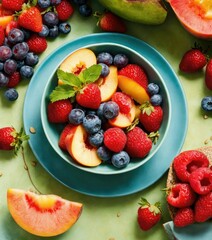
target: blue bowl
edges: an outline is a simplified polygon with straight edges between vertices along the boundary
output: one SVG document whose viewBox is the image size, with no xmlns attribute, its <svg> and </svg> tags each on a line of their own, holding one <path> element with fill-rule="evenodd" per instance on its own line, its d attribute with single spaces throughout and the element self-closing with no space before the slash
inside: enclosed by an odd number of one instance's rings
<svg viewBox="0 0 212 240">
<path fill-rule="evenodd" d="M 50 76 L 44 89 L 41 104 L 41 120 L 43 129 L 46 137 L 54 150 L 59 156 L 57 161 L 65 161 L 74 166 L 84 171 L 91 172 L 91 173 L 107 175 L 112 174 L 118 174 L 130 171 L 140 167 L 153 157 L 160 147 L 162 143 L 166 137 L 168 129 L 170 124 L 171 108 L 169 92 L 164 81 L 155 67 L 146 59 L 140 54 L 128 46 L 117 43 L 113 43 L 109 42 L 109 44 L 105 38 L 105 42 L 95 43 L 95 38 L 93 38 L 93 41 L 87 45 L 86 43 L 80 44 L 80 48 L 88 48 L 92 50 L 97 54 L 100 52 L 107 51 L 114 55 L 118 53 L 122 53 L 126 54 L 129 58 L 129 63 L 134 63 L 140 65 L 145 69 L 148 76 L 149 82 L 154 82 L 160 86 L 160 93 L 163 99 L 162 107 L 164 112 L 163 121 L 159 131 L 160 135 L 159 139 L 145 158 L 139 159 L 132 159 L 127 167 L 120 169 L 115 168 L 111 165 L 103 163 L 96 167 L 87 167 L 80 165 L 74 160 L 71 157 L 67 152 L 63 151 L 59 148 L 58 143 L 59 137 L 64 125 L 58 124 L 53 124 L 48 122 L 47 111 L 47 106 L 49 102 L 49 96 L 52 91 L 57 85 L 58 81 L 56 73 L 57 69 L 63 61 L 58 62 L 57 66 Z M 69 56 L 72 53 L 79 49 L 76 43 L 76 49 L 70 51 L 70 53 L 67 48 L 67 56 L 63 60 Z M 79 39 L 74 42 L 80 41 L 82 40 Z"/>
</svg>

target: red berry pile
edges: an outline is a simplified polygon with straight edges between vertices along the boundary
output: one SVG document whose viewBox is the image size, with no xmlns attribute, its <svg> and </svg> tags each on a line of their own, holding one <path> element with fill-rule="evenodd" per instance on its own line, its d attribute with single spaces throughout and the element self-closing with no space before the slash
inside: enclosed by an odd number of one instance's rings
<svg viewBox="0 0 212 240">
<path fill-rule="evenodd" d="M 189 150 L 181 153 L 174 158 L 173 165 L 173 170 L 177 177 L 176 183 L 168 190 L 167 201 L 169 205 L 175 208 L 175 212 L 173 220 L 176 227 L 183 227 L 191 224 L 195 222 L 204 222 L 212 218 L 212 171 L 210 167 L 210 163 L 208 158 L 203 152 L 196 150 Z"/>
</svg>

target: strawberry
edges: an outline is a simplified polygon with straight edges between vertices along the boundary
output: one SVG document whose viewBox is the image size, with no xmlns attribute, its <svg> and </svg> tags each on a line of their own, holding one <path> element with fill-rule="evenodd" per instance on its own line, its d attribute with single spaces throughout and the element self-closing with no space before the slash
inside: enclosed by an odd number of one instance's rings
<svg viewBox="0 0 212 240">
<path fill-rule="evenodd" d="M 13 150 L 14 148 L 15 154 L 16 154 L 20 147 L 23 141 L 28 140 L 29 138 L 29 136 L 24 134 L 23 128 L 22 130 L 21 128 L 20 132 L 17 132 L 14 127 L 2 127 L 4 128 L 0 128 L 0 150 Z"/>
<path fill-rule="evenodd" d="M 22 5 L 27 1 L 24 0 L 2 0 L 1 3 L 2 1 L 2 6 L 6 9 L 13 11 L 20 11 L 22 9 Z"/>
<path fill-rule="evenodd" d="M 130 156 L 131 157 L 140 158 L 144 158 L 150 151 L 152 147 L 152 142 L 150 138 L 148 138 L 148 136 L 142 129 L 138 127 L 134 127 L 133 129 L 127 132 L 127 141 L 125 146 L 125 150 Z"/>
<path fill-rule="evenodd" d="M 67 135 L 68 135 L 70 131 L 73 127 L 75 125 L 69 124 L 67 124 L 62 131 L 60 135 L 60 136 L 58 144 L 61 149 L 65 151 L 67 151 L 66 145 L 65 143 L 65 139 Z"/>
<path fill-rule="evenodd" d="M 161 217 L 160 203 L 158 202 L 157 202 L 153 205 L 148 202 L 145 198 L 141 198 L 140 205 L 140 206 L 137 211 L 137 220 L 140 227 L 143 231 L 147 231 L 157 224 L 160 221 Z"/>
<path fill-rule="evenodd" d="M 42 17 L 40 11 L 35 7 L 28 4 L 24 4 L 22 8 L 22 10 L 19 14 L 18 19 L 18 23 L 20 26 L 25 28 L 34 32 L 40 32 L 42 29 Z"/>
<path fill-rule="evenodd" d="M 139 116 L 140 123 L 142 124 L 146 131 L 151 132 L 153 132 L 158 131 L 161 125 L 163 118 L 163 108 L 162 110 L 161 106 L 152 106 L 150 102 L 145 102 L 147 103 L 142 104 L 141 108 L 141 112 Z"/>
<path fill-rule="evenodd" d="M 201 194 L 206 194 L 212 191 L 212 172 L 210 169 L 210 168 L 201 167 L 191 173 L 189 178 L 189 182 L 193 190 L 197 193 L 203 195 Z"/>
<path fill-rule="evenodd" d="M 131 108 L 131 103 L 132 99 L 127 95 L 124 93 L 120 92 L 116 92 L 112 97 L 112 101 L 116 102 L 118 104 L 120 112 L 126 114 L 128 114 L 130 112 Z"/>
<path fill-rule="evenodd" d="M 189 184 L 185 183 L 177 183 L 174 185 L 169 189 L 168 190 L 167 201 L 171 206 L 179 208 L 189 207 L 194 203 L 196 199 L 196 195 L 195 193 Z"/>
<path fill-rule="evenodd" d="M 66 123 L 68 122 L 68 118 L 69 114 L 70 113 L 72 109 L 72 105 L 70 101 L 71 100 L 65 99 L 67 100 L 62 100 L 56 101 L 52 103 L 52 102 L 49 103 L 47 109 L 47 113 L 49 122 L 54 123 Z"/>
<path fill-rule="evenodd" d="M 104 132 L 104 145 L 110 150 L 114 152 L 119 152 L 123 150 L 125 146 L 127 139 L 126 135 L 122 129 L 117 127 L 113 127 L 111 128 L 110 128 Z"/>
<path fill-rule="evenodd" d="M 212 192 L 209 193 L 205 195 L 201 195 L 197 200 L 194 207 L 194 218 L 196 222 L 204 222 L 211 218 L 212 218 Z"/>
<path fill-rule="evenodd" d="M 205 77 L 205 83 L 208 89 L 211 90 L 212 90 L 212 59 L 210 59 L 207 64 L 206 68 Z"/>
<path fill-rule="evenodd" d="M 21 76 L 19 72 L 17 71 L 12 74 L 13 75 L 8 76 L 9 80 L 8 84 L 7 82 L 7 87 L 12 88 L 18 85 L 21 79 Z"/>
<path fill-rule="evenodd" d="M 27 43 L 29 47 L 29 51 L 33 52 L 37 54 L 39 54 L 43 52 L 47 49 L 47 40 L 43 37 L 41 37 L 37 34 L 35 33 L 30 36 L 30 37 L 27 41 Z"/>
<path fill-rule="evenodd" d="M 203 52 L 199 49 L 195 48 L 188 50 L 183 56 L 179 65 L 179 67 L 182 72 L 191 73 L 196 72 L 202 69 L 207 63 L 207 58 Z"/>
<path fill-rule="evenodd" d="M 0 2 L 0 17 L 6 16 L 10 16 L 14 14 L 14 11 L 4 8 Z"/>
<path fill-rule="evenodd" d="M 3 45 L 5 38 L 5 34 L 4 30 L 2 26 L 0 26 L 0 46 Z"/>
<path fill-rule="evenodd" d="M 89 83 L 91 84 L 88 84 L 83 88 L 76 94 L 76 99 L 77 103 L 84 107 L 85 107 L 93 109 L 98 109 L 100 105 L 101 101 L 101 95 L 100 91 L 99 86 L 93 83 Z"/>
<path fill-rule="evenodd" d="M 59 4 L 55 6 L 58 16 L 59 20 L 62 21 L 66 21 L 70 18 L 74 11 L 74 9 L 71 4 L 71 3 L 66 0 L 62 0 L 60 4 L 59 2 Z"/>
<path fill-rule="evenodd" d="M 209 161 L 206 155 L 203 153 L 197 150 L 189 150 L 182 152 L 177 156 L 174 158 L 173 163 L 173 167 L 176 174 L 179 179 L 183 182 L 189 182 L 189 178 L 191 173 L 197 169 L 201 167 L 208 167 L 209 165 Z"/>
<path fill-rule="evenodd" d="M 119 70 L 118 74 L 121 75 L 125 76 L 131 79 L 132 79 L 142 86 L 146 91 L 148 83 L 148 78 L 146 73 L 144 69 L 140 66 L 136 64 L 128 64 L 123 68 Z"/>
<path fill-rule="evenodd" d="M 194 219 L 194 212 L 191 207 L 188 207 L 184 208 L 178 209 L 174 217 L 173 221 L 175 226 L 178 227 L 183 227 L 193 224 L 195 222 Z"/>
<path fill-rule="evenodd" d="M 97 24 L 103 31 L 110 32 L 117 32 L 122 33 L 126 32 L 126 26 L 124 22 L 121 18 L 110 12 L 106 12 L 102 14 L 103 15 L 97 13 L 93 15 L 99 17 L 99 20 Z"/>
</svg>

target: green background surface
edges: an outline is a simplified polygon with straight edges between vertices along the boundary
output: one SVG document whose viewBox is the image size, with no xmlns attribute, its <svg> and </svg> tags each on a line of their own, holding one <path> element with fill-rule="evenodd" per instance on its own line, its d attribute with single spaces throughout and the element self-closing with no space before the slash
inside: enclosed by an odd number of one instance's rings
<svg viewBox="0 0 212 240">
<path fill-rule="evenodd" d="M 34 182 L 41 192 L 47 194 L 56 194 L 69 200 L 82 202 L 84 206 L 83 212 L 77 223 L 67 232 L 59 236 L 48 238 L 58 240 L 142 240 L 140 239 L 153 240 L 168 239 L 168 238 L 162 226 L 162 223 L 170 220 L 166 205 L 165 196 L 165 192 L 160 190 L 166 186 L 167 172 L 153 185 L 142 191 L 128 196 L 112 198 L 103 198 L 87 196 L 83 194 L 76 192 L 64 186 L 47 173 L 35 158 L 29 146 L 24 143 L 26 160 Z M 204 71 L 197 73 L 188 75 L 180 73 L 178 66 L 183 53 L 192 47 L 195 41 L 199 42 L 203 47 L 212 46 L 212 42 L 197 39 L 186 32 L 174 15 L 171 9 L 168 6 L 168 16 L 166 22 L 159 26 L 148 26 L 127 22 L 127 34 L 134 36 L 148 43 L 161 53 L 171 65 L 178 77 L 183 87 L 187 99 L 189 120 L 188 121 L 188 130 L 182 150 L 194 149 L 199 147 L 212 145 L 212 115 L 208 113 L 208 119 L 203 118 L 204 113 L 200 107 L 201 100 L 204 96 L 211 95 L 211 91 L 207 90 L 204 83 Z M 23 164 L 21 153 L 16 156 L 11 152 L 0 151 L 0 172 L 2 175 L 0 178 L 0 240 L 36 240 L 44 238 L 34 236 L 21 229 L 12 219 L 7 207 L 6 194 L 8 188 L 33 189 Z M 17 88 L 19 95 L 18 101 L 13 102 L 9 102 L 4 99 L 3 94 L 4 90 L 0 89 L 0 127 L 13 126 L 19 130 L 23 124 L 22 116 L 24 99 L 29 82 L 24 79 Z M 81 17 L 76 10 L 70 21 L 73 30 L 69 35 L 48 41 L 48 49 L 41 55 L 39 64 L 53 51 L 60 45 L 89 34 L 101 32 L 96 25 L 97 20 L 94 17 L 86 18 Z M 146 198 L 152 203 L 158 201 L 162 202 L 163 218 L 158 225 L 148 232 L 144 232 L 139 229 L 137 222 L 137 215 L 138 203 L 141 196 Z M 92 4 L 94 10 L 102 10 L 96 1 Z M 32 166 L 33 161 L 37 162 L 36 166 Z M 173 131 L 173 138 L 176 136 Z M 210 52 L 212 56 L 212 47 Z"/>
</svg>

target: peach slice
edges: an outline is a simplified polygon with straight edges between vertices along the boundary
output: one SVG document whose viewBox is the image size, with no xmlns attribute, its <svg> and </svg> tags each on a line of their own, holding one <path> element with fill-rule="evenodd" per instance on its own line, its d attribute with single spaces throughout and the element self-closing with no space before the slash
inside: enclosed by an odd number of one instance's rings
<svg viewBox="0 0 212 240">
<path fill-rule="evenodd" d="M 74 52 L 67 57 L 61 64 L 59 68 L 64 71 L 67 72 L 69 72 L 77 75 L 82 71 L 87 68 L 97 63 L 96 57 L 93 51 L 89 49 L 83 48 Z M 62 84 L 62 82 L 59 78 L 58 83 L 58 84 Z"/>
<path fill-rule="evenodd" d="M 3 26 L 1 27 L 6 28 L 7 24 L 11 22 L 14 18 L 12 15 L 13 15 L 13 11 L 8 10 L 3 8 L 1 2 L 0 4 L 0 26 Z"/>
<path fill-rule="evenodd" d="M 28 191 L 17 189 L 8 189 L 7 194 L 7 200 L 8 208 L 13 218 L 17 224 L 25 230 L 32 234 L 39 236 L 46 237 L 55 236 L 63 233 L 69 229 L 78 219 L 80 217 L 83 205 L 81 203 L 69 201 L 62 198 L 56 195 L 41 195 Z"/>
<path fill-rule="evenodd" d="M 118 75 L 118 86 L 122 91 L 123 92 L 127 94 L 133 98 L 134 100 L 140 104 L 142 104 L 147 101 L 149 101 L 149 96 L 145 89 L 135 81 L 130 78 L 127 77 L 122 75 Z"/>
<path fill-rule="evenodd" d="M 118 76 L 117 67 L 113 66 L 110 66 L 110 72 L 108 76 L 104 78 L 101 78 L 94 83 L 97 83 L 100 89 L 101 95 L 101 101 L 104 102 L 109 100 L 116 91 L 118 84 Z"/>
<path fill-rule="evenodd" d="M 91 167 L 99 166 L 98 165 L 102 162 L 97 155 L 97 149 L 89 145 L 87 138 L 87 133 L 81 124 L 77 126 L 72 128 L 71 132 L 69 133 L 65 139 L 66 148 L 73 159 L 80 164 L 84 166 Z"/>
</svg>

